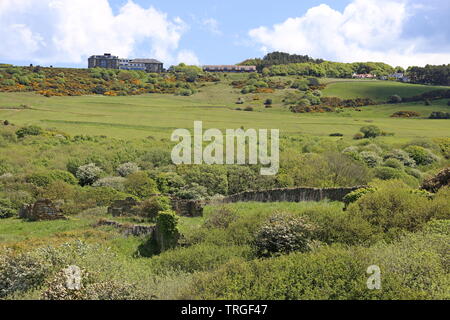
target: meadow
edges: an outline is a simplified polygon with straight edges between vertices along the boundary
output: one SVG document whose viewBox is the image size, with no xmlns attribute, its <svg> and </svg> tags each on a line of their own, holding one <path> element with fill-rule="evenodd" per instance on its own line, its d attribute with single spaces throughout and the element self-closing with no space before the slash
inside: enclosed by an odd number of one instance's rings
<svg viewBox="0 0 450 320">
<path fill-rule="evenodd" d="M 301 135 L 326 136 L 332 133 L 339 132 L 349 137 L 356 133 L 360 127 L 369 122 L 388 132 L 394 132 L 399 139 L 408 139 L 428 137 L 450 136 L 450 129 L 445 121 L 417 119 L 399 119 L 390 117 L 394 112 L 404 110 L 418 111 L 425 119 L 433 111 L 450 111 L 446 100 L 435 101 L 432 106 L 425 106 L 421 103 L 404 103 L 393 105 L 381 105 L 365 107 L 360 111 L 349 109 L 342 113 L 306 114 L 293 114 L 281 102 L 285 93 L 292 90 L 278 90 L 272 94 L 243 95 L 225 83 L 204 85 L 197 94 L 188 97 L 163 94 L 146 94 L 137 96 L 113 97 L 97 95 L 73 97 L 54 97 L 48 98 L 32 93 L 0 93 L 0 119 L 5 119 L 17 125 L 36 125 L 61 130 L 72 135 L 82 134 L 101 135 L 118 138 L 142 138 L 150 136 L 169 139 L 172 131 L 177 128 L 193 128 L 193 121 L 200 120 L 204 122 L 204 127 L 224 129 L 229 128 L 277 128 L 285 135 Z M 328 85 L 324 91 L 324 96 L 336 96 L 342 98 L 352 98 L 369 96 L 377 101 L 386 101 L 391 94 L 399 94 L 406 97 L 440 88 L 383 81 L 360 81 L 344 82 L 340 81 Z M 237 111 L 235 103 L 240 96 L 245 99 L 244 107 L 249 106 L 253 108 L 254 112 Z M 273 107 L 267 110 L 262 103 L 269 97 L 274 101 Z M 29 107 L 25 109 L 14 109 L 23 104 Z"/>
<path fill-rule="evenodd" d="M 450 113 L 448 99 L 399 103 L 386 103 L 394 95 L 407 98 L 449 87 L 428 86 L 386 81 L 366 81 L 343 79 L 310 79 L 294 76 L 265 77 L 243 74 L 222 74 L 189 82 L 192 70 L 188 68 L 186 75 L 173 74 L 154 76 L 83 70 L 83 85 L 75 91 L 70 88 L 72 70 L 61 77 L 59 71 L 47 71 L 58 75 L 60 86 L 51 87 L 52 92 L 30 92 L 34 80 L 15 93 L 9 83 L 0 94 L 0 241 L 0 299 L 98 300 L 135 299 L 294 299 L 450 299 L 450 286 L 448 252 L 450 208 L 449 170 L 450 160 L 450 127 L 447 120 L 427 119 L 432 112 Z M 274 176 L 260 176 L 258 166 L 217 165 L 174 166 L 170 158 L 172 131 L 179 128 L 192 129 L 194 121 L 203 121 L 203 128 L 236 129 L 281 129 L 280 172 Z M 207 204 L 199 217 L 178 216 L 171 210 L 169 198 L 198 201 L 216 200 L 240 192 L 302 186 L 322 188 L 362 186 L 339 202 L 266 203 L 250 202 L 227 204 Z M 342 99 L 370 98 L 374 102 L 364 106 L 336 108 L 328 112 L 293 113 L 286 99 L 293 96 L 298 104 L 320 103 L 319 97 L 334 97 Z M 17 213 L 22 206 L 43 198 L 52 200 L 68 219 L 52 221 L 30 221 L 18 218 Z M 149 236 L 128 236 L 111 226 L 95 226 L 101 218 L 129 225 L 158 226 L 170 245 L 160 249 Z M 83 287 L 77 292 L 66 290 L 62 270 L 68 265 L 78 265 L 83 273 Z M 135 213 L 117 218 L 107 213 L 107 206 L 129 197 L 138 202 Z M 367 290 L 367 266 L 377 264 L 383 271 L 383 290 Z M 419 114 L 414 118 L 391 118 L 396 111 L 413 111 Z M 81 91 L 97 90 L 99 84 L 112 89 L 101 94 L 79 95 Z M 39 81 L 40 90 L 53 79 Z M 147 93 L 153 90 L 167 93 Z"/>
</svg>

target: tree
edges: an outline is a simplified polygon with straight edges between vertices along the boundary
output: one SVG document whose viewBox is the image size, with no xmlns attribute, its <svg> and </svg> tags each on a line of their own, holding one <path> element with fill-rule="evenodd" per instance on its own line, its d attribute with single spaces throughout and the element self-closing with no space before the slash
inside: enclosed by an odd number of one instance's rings
<svg viewBox="0 0 450 320">
<path fill-rule="evenodd" d="M 156 182 L 148 176 L 146 172 L 140 171 L 129 175 L 124 183 L 125 191 L 129 193 L 142 199 L 144 199 L 159 193 Z"/>
<path fill-rule="evenodd" d="M 372 125 L 371 125 L 360 128 L 360 133 L 361 131 L 364 135 L 364 138 L 374 138 L 380 136 L 381 134 L 382 133 L 380 128 L 376 126 Z"/>
<path fill-rule="evenodd" d="M 89 163 L 91 164 L 84 165 L 79 167 L 76 173 L 76 176 L 82 186 L 89 185 L 91 185 L 95 182 L 100 178 L 103 172 L 103 170 L 95 165 L 94 163 Z"/>
</svg>

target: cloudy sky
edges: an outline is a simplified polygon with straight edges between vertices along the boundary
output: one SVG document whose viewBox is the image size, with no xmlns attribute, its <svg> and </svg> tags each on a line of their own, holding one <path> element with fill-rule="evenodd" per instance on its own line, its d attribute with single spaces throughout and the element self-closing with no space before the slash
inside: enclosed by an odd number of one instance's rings
<svg viewBox="0 0 450 320">
<path fill-rule="evenodd" d="M 25 0 L 0 0 L 0 63 L 27 64 L 31 63 L 45 65 L 86 67 L 88 56 L 108 52 L 124 57 L 144 57 L 160 59 L 167 65 L 183 62 L 191 64 L 233 64 L 251 57 L 262 57 L 266 52 L 279 51 L 309 55 L 315 58 L 346 62 L 365 61 L 380 61 L 402 66 L 450 63 L 450 0 L 442 0 L 240 0 Z"/>
</svg>

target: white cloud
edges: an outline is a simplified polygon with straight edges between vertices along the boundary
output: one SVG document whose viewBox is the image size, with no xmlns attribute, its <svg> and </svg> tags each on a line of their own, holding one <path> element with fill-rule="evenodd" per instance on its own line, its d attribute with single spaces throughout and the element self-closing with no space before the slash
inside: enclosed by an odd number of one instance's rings
<svg viewBox="0 0 450 320">
<path fill-rule="evenodd" d="M 207 18 L 202 21 L 202 23 L 206 29 L 212 33 L 217 35 L 221 35 L 222 33 L 219 27 L 219 23 L 216 19 L 212 18 Z"/>
<path fill-rule="evenodd" d="M 200 65 L 200 62 L 198 58 L 195 54 L 195 53 L 189 50 L 181 50 L 178 54 L 176 58 L 176 62 L 179 63 L 184 63 L 188 65 Z"/>
<path fill-rule="evenodd" d="M 83 64 L 88 56 L 108 52 L 124 57 L 133 57 L 137 52 L 144 53 L 148 57 L 159 59 L 168 64 L 176 62 L 178 55 L 186 55 L 183 51 L 179 51 L 179 43 L 182 36 L 188 29 L 187 25 L 179 18 L 169 19 L 165 13 L 159 11 L 152 7 L 146 9 L 129 0 L 120 10 L 118 14 L 114 14 L 108 0 L 0 0 L 0 59 L 6 59 L 16 61 L 26 60 L 39 63 L 68 63 Z M 190 53 L 191 61 L 195 57 L 195 53 Z"/>
<path fill-rule="evenodd" d="M 266 52 L 276 50 L 292 53 L 307 54 L 314 57 L 343 62 L 368 61 L 382 61 L 394 65 L 403 66 L 450 63 L 450 53 L 426 53 L 421 50 L 428 40 L 422 38 L 402 38 L 402 32 L 404 27 L 411 15 L 411 10 L 416 9 L 409 6 L 408 0 L 354 0 L 341 13 L 324 4 L 311 8 L 302 17 L 290 18 L 269 28 L 263 26 L 249 31 L 250 36 L 260 47 L 261 51 Z"/>
</svg>

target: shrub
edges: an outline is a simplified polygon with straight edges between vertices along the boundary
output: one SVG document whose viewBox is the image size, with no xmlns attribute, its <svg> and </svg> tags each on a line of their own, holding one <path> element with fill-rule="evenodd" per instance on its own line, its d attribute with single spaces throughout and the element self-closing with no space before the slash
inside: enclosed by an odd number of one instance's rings
<svg viewBox="0 0 450 320">
<path fill-rule="evenodd" d="M 107 187 L 112 188 L 119 191 L 123 191 L 125 190 L 124 183 L 126 179 L 122 177 L 106 177 L 98 180 L 92 184 L 92 186 L 97 187 Z"/>
<path fill-rule="evenodd" d="M 0 219 L 10 218 L 10 217 L 14 216 L 17 212 L 17 210 L 15 210 L 14 206 L 10 200 L 6 199 L 0 199 Z"/>
<path fill-rule="evenodd" d="M 411 189 L 401 182 L 394 180 L 380 184 L 374 192 L 367 193 L 354 203 L 350 204 L 348 211 L 350 215 L 357 215 L 366 220 L 382 232 L 390 232 L 395 233 L 401 230 L 415 231 L 419 229 L 424 223 L 441 214 L 442 210 L 437 210 L 432 201 L 425 196 L 411 192 Z"/>
<path fill-rule="evenodd" d="M 413 118 L 420 117 L 420 113 L 413 111 L 398 111 L 391 115 L 391 117 L 404 118 Z"/>
<path fill-rule="evenodd" d="M 27 136 L 37 136 L 42 134 L 43 132 L 43 131 L 40 127 L 36 126 L 26 126 L 28 127 L 23 127 L 16 131 L 16 134 L 18 138 L 23 138 Z"/>
<path fill-rule="evenodd" d="M 422 147 L 418 146 L 410 146 L 405 149 L 405 150 L 416 163 L 418 165 L 428 165 L 439 160 L 439 158 L 430 151 Z"/>
<path fill-rule="evenodd" d="M 402 170 L 404 169 L 404 165 L 403 164 L 400 160 L 392 158 L 389 158 L 385 160 L 383 164 L 386 167 L 390 167 L 396 169 Z"/>
<path fill-rule="evenodd" d="M 345 136 L 341 133 L 332 133 L 328 136 L 333 137 L 342 137 Z"/>
<path fill-rule="evenodd" d="M 397 104 L 395 103 L 400 103 L 402 102 L 402 98 L 398 95 L 393 95 L 389 97 L 388 102 L 390 103 Z"/>
<path fill-rule="evenodd" d="M 82 186 L 89 185 L 91 185 L 95 182 L 100 178 L 103 172 L 103 170 L 95 165 L 94 163 L 89 163 L 91 164 L 84 165 L 79 167 L 76 173 L 76 176 Z"/>
<path fill-rule="evenodd" d="M 369 167 L 373 168 L 377 166 L 382 162 L 382 158 L 375 153 L 373 152 L 368 151 L 364 151 L 360 153 L 360 159 L 365 162 L 365 164 Z"/>
<path fill-rule="evenodd" d="M 304 252 L 310 250 L 311 248 L 313 232 L 315 231 L 315 227 L 304 218 L 295 216 L 288 214 L 276 213 L 270 217 L 266 223 L 262 225 L 255 236 L 253 247 L 254 245 L 256 255 L 260 257 L 269 257 L 275 255 L 285 254 L 296 251 Z"/>
<path fill-rule="evenodd" d="M 143 216 L 149 219 L 154 220 L 157 216 L 159 212 L 167 211 L 172 209 L 171 201 L 168 197 L 162 196 L 155 196 L 143 201 L 140 205 L 141 213 L 142 211 Z"/>
<path fill-rule="evenodd" d="M 0 298 L 3 298 L 14 293 L 18 293 L 27 291 L 31 289 L 35 289 L 43 285 L 45 278 L 49 272 L 49 265 L 40 259 L 34 254 L 29 253 L 15 254 L 9 251 L 0 253 Z"/>
<path fill-rule="evenodd" d="M 348 194 L 343 198 L 343 202 L 345 203 L 346 207 L 352 203 L 357 201 L 358 200 L 363 196 L 367 194 L 375 191 L 377 189 L 371 188 L 360 188 Z"/>
<path fill-rule="evenodd" d="M 165 273 L 171 269 L 177 271 L 192 273 L 200 271 L 211 271 L 215 269 L 234 258 L 238 258 L 245 257 L 250 255 L 250 249 L 246 246 L 219 246 L 207 243 L 201 243 L 185 248 L 178 248 L 164 252 L 158 256 L 152 258 L 152 266 L 154 270 L 159 273 Z"/>
<path fill-rule="evenodd" d="M 267 106 L 271 106 L 273 104 L 273 100 L 269 98 L 265 100 L 264 104 Z"/>
<path fill-rule="evenodd" d="M 381 135 L 381 129 L 378 127 L 373 125 L 369 125 L 369 126 L 362 127 L 360 130 L 360 132 L 364 134 L 364 138 L 375 138 Z"/>
<path fill-rule="evenodd" d="M 120 176 L 125 177 L 136 172 L 140 170 L 138 165 L 134 163 L 130 162 L 122 164 L 117 168 L 117 172 Z"/>
<path fill-rule="evenodd" d="M 379 168 L 375 168 L 374 175 L 375 173 L 375 177 L 380 179 L 383 180 L 399 179 L 402 177 L 403 173 L 401 170 L 390 167 L 377 167 Z"/>
<path fill-rule="evenodd" d="M 180 237 L 180 234 L 178 228 L 178 217 L 173 211 L 169 210 L 158 213 L 156 220 L 156 226 L 158 241 L 157 240 L 159 252 L 163 252 L 176 246 Z"/>
<path fill-rule="evenodd" d="M 199 184 L 193 183 L 191 185 L 181 189 L 175 193 L 175 196 L 181 199 L 190 200 L 198 200 L 205 199 L 209 197 L 208 190 L 206 187 L 198 185 Z"/>
<path fill-rule="evenodd" d="M 219 208 L 214 212 L 214 213 L 207 218 L 204 223 L 204 226 L 209 229 L 215 228 L 226 229 L 232 223 L 237 220 L 237 213 L 234 211 L 224 206 Z"/>
<path fill-rule="evenodd" d="M 147 172 L 136 172 L 129 175 L 126 179 L 124 183 L 125 191 L 139 198 L 144 199 L 159 193 L 156 182 L 148 176 Z"/>
<path fill-rule="evenodd" d="M 405 151 L 400 149 L 395 149 L 384 156 L 384 158 L 385 160 L 390 159 L 390 158 L 399 160 L 405 166 L 410 167 L 414 167 L 417 165 L 416 164 L 415 160 L 411 158 L 409 154 Z"/>
<path fill-rule="evenodd" d="M 353 137 L 354 140 L 360 140 L 364 138 L 364 134 L 360 132 L 356 133 Z"/>
<path fill-rule="evenodd" d="M 247 106 L 249 107 L 245 107 L 244 110 L 245 111 L 254 111 L 253 107 Z"/>
</svg>

